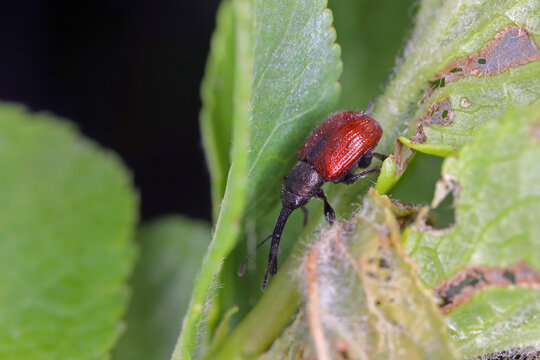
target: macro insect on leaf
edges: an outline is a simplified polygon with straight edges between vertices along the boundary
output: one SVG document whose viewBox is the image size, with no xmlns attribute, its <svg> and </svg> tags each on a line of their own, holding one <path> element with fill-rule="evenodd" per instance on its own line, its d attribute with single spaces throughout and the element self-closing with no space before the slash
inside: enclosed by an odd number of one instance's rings
<svg viewBox="0 0 540 360">
<path fill-rule="evenodd" d="M 288 218 L 295 209 L 302 208 L 307 213 L 304 207 L 313 197 L 317 197 L 324 201 L 324 212 L 327 220 L 331 225 L 335 219 L 335 212 L 324 194 L 322 187 L 324 183 L 329 182 L 351 184 L 359 179 L 380 171 L 380 165 L 355 174 L 358 168 L 362 169 L 370 166 L 374 156 L 383 161 L 387 156 L 372 151 L 378 143 L 383 133 L 380 124 L 369 116 L 370 109 L 365 112 L 344 111 L 333 114 L 320 124 L 308 137 L 297 153 L 298 162 L 286 177 L 285 184 L 281 194 L 282 208 L 274 227 L 273 233 L 256 246 L 255 251 L 261 247 L 268 239 L 272 239 L 267 267 L 262 286 L 262 291 L 266 288 L 269 275 L 276 275 L 278 266 L 278 252 L 281 235 Z M 240 266 L 238 274 L 242 275 L 247 265 L 247 261 L 253 252 Z"/>
</svg>

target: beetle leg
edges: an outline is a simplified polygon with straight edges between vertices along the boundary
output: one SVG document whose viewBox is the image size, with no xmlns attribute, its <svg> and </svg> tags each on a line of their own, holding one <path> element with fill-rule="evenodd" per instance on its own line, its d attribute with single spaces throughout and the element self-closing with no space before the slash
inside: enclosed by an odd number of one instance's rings
<svg viewBox="0 0 540 360">
<path fill-rule="evenodd" d="M 340 182 L 347 184 L 352 184 L 355 182 L 359 179 L 367 176 L 374 173 L 380 172 L 381 168 L 382 167 L 379 166 L 363 171 L 356 174 L 348 174 L 344 177 L 342 179 Z"/>
<path fill-rule="evenodd" d="M 304 206 L 301 207 L 301 208 L 304 214 L 304 221 L 303 226 L 305 227 L 307 224 L 309 220 L 309 213 L 306 207 Z"/>
<path fill-rule="evenodd" d="M 382 161 L 383 161 L 389 156 L 382 154 L 373 152 L 372 155 L 374 157 Z"/>
<path fill-rule="evenodd" d="M 335 216 L 335 212 L 331 205 L 329 203 L 324 193 L 321 188 L 319 194 L 315 195 L 324 201 L 324 208 L 325 216 L 330 225 L 334 224 Z"/>
</svg>

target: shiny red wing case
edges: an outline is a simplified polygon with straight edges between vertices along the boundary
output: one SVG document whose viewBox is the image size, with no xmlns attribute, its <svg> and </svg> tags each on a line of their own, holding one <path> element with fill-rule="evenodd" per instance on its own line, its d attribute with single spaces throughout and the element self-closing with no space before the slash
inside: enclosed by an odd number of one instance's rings
<svg viewBox="0 0 540 360">
<path fill-rule="evenodd" d="M 335 181 L 349 172 L 362 155 L 376 146 L 382 135 L 382 129 L 378 123 L 366 114 L 350 111 L 344 111 L 332 115 L 318 126 L 308 137 L 297 153 L 298 160 L 311 163 L 315 170 L 328 181 Z"/>
</svg>

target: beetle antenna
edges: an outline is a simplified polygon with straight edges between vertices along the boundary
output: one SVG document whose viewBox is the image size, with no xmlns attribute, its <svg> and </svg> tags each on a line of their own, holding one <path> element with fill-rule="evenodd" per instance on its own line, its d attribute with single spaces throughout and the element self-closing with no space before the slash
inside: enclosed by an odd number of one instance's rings
<svg viewBox="0 0 540 360">
<path fill-rule="evenodd" d="M 270 235 L 259 243 L 253 251 L 247 256 L 238 269 L 237 274 L 239 275 L 237 276 L 242 276 L 246 269 L 248 262 L 248 261 L 257 251 L 261 246 L 265 244 L 267 240 L 269 240 L 272 236 L 272 234 Z"/>
<path fill-rule="evenodd" d="M 266 271 L 262 285 L 263 292 L 266 288 L 268 280 L 268 275 L 274 275 L 277 273 L 278 263 L 278 251 L 281 235 L 288 218 L 294 209 L 289 208 L 284 206 L 282 209 L 276 222 L 272 236 L 272 241 L 269 255 L 269 259 Z"/>
</svg>

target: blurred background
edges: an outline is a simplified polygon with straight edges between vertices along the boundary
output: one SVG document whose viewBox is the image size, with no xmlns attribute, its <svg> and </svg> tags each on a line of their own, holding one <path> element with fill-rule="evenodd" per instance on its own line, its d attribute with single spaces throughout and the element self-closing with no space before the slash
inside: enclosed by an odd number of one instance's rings
<svg viewBox="0 0 540 360">
<path fill-rule="evenodd" d="M 0 59 L 0 100 L 22 103 L 34 111 L 48 111 L 75 122 L 83 134 L 120 155 L 131 170 L 141 198 L 141 210 L 144 220 L 172 212 L 210 220 L 210 204 L 209 181 L 199 134 L 198 115 L 200 107 L 199 86 L 203 73 L 219 0 L 182 1 L 176 0 L 157 0 L 69 2 L 59 1 L 22 0 L 0 2 L 0 41 L 2 48 Z"/>
<path fill-rule="evenodd" d="M 0 60 L 0 100 L 23 103 L 34 111 L 48 111 L 75 122 L 83 134 L 120 155 L 133 174 L 135 183 L 140 193 L 142 218 L 146 220 L 168 213 L 179 213 L 206 220 L 211 220 L 209 180 L 199 134 L 198 115 L 200 108 L 199 89 L 204 70 L 219 0 L 186 1 L 182 0 L 117 0 L 82 2 L 20 0 L 0 2 L 0 40 L 3 50 Z M 413 0 L 330 0 L 329 5 L 333 12 L 344 64 L 342 79 L 342 94 L 336 109 L 364 110 L 369 101 L 382 93 L 409 35 L 417 6 Z"/>
</svg>

